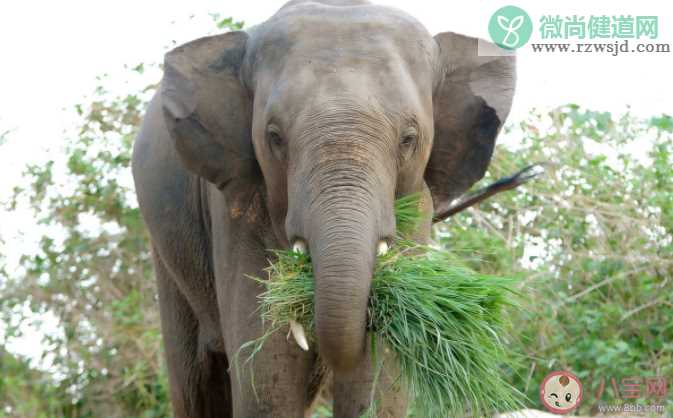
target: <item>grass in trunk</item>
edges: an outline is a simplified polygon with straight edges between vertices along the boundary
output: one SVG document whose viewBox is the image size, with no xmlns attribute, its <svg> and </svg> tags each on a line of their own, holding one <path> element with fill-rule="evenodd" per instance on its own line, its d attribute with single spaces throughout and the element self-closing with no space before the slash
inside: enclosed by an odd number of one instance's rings
<svg viewBox="0 0 673 418">
<path fill-rule="evenodd" d="M 395 206 L 398 234 L 395 244 L 386 255 L 378 257 L 373 278 L 368 310 L 369 329 L 396 354 L 402 375 L 409 388 L 416 414 L 427 418 L 458 416 L 467 413 L 474 416 L 487 415 L 495 411 L 511 410 L 521 406 L 522 395 L 504 379 L 501 367 L 514 361 L 514 356 L 506 352 L 501 340 L 507 319 L 506 309 L 515 306 L 517 294 L 514 290 L 515 281 L 510 278 L 481 274 L 467 267 L 455 253 L 417 244 L 407 238 L 415 228 L 420 219 L 417 196 L 412 195 L 398 200 Z M 245 345 L 241 348 L 253 348 L 248 360 L 252 359 L 271 333 L 287 329 L 289 321 L 293 319 L 302 324 L 314 345 L 314 279 L 310 256 L 289 251 L 274 251 L 276 259 L 268 268 L 269 280 L 255 278 L 267 288 L 260 296 L 262 317 L 267 322 L 268 332 L 259 339 Z"/>
</svg>

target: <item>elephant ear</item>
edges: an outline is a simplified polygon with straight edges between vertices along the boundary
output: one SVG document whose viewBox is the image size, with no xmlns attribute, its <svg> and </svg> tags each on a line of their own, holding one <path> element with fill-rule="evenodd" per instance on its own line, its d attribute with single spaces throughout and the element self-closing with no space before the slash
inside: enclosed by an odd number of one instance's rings
<svg viewBox="0 0 673 418">
<path fill-rule="evenodd" d="M 251 139 L 251 108 L 250 99 L 241 81 L 239 74 L 245 52 L 248 35 L 244 32 L 230 32 L 223 34 L 199 39 L 180 46 L 167 53 L 164 62 L 164 76 L 161 83 L 160 93 L 165 121 L 175 148 L 183 164 L 190 170 L 222 189 L 233 179 L 245 178 L 254 172 L 256 165 Z"/>
<path fill-rule="evenodd" d="M 435 213 L 439 213 L 450 205 L 453 200 L 465 192 L 484 175 L 492 155 L 496 138 L 510 110 L 515 86 L 515 57 L 511 55 L 505 56 L 478 56 L 478 42 L 483 49 L 498 50 L 495 46 L 485 41 L 448 32 L 434 36 L 439 48 L 433 104 L 434 112 L 434 143 L 425 174 L 425 179 L 432 193 Z"/>
</svg>

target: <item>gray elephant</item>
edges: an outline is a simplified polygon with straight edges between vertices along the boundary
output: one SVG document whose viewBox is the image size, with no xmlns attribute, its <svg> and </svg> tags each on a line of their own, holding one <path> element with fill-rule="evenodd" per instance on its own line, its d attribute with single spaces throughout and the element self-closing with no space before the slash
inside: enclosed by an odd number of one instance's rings
<svg viewBox="0 0 673 418">
<path fill-rule="evenodd" d="M 133 151 L 133 172 L 141 211 L 151 237 L 173 408 L 176 417 L 304 417 L 323 385 L 329 385 L 336 418 L 357 417 L 370 406 L 374 371 L 367 346 L 366 311 L 375 256 L 394 244 L 395 226 L 393 207 L 396 198 L 419 192 L 427 218 L 416 239 L 429 239 L 432 211 L 446 206 L 484 175 L 493 151 L 495 140 L 510 108 L 515 84 L 514 57 L 477 56 L 477 39 L 448 32 L 432 37 L 417 20 L 400 11 L 357 0 L 297 0 L 287 3 L 273 17 L 247 32 L 239 31 L 194 40 L 167 53 L 160 89 L 150 103 Z M 292 326 L 297 343 L 281 332 L 269 339 L 252 364 L 235 373 L 234 355 L 241 345 L 263 334 L 257 296 L 264 288 L 247 276 L 264 277 L 271 249 L 293 248 L 310 252 L 316 278 L 316 345 L 308 347 L 301 328 Z M 397 378 L 395 363 L 381 347 L 385 366 L 375 394 L 379 416 L 401 417 L 406 415 L 407 394 Z"/>
</svg>

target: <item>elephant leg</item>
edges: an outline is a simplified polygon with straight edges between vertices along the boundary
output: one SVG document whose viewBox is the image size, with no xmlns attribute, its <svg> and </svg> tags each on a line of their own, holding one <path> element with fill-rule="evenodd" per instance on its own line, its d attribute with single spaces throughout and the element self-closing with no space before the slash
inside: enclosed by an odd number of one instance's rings
<svg viewBox="0 0 673 418">
<path fill-rule="evenodd" d="M 209 351 L 199 343 L 199 324 L 187 301 L 177 288 L 173 277 L 155 252 L 154 259 L 155 271 L 157 276 L 162 333 L 164 341 L 172 404 L 175 418 L 232 418 L 231 403 L 231 385 L 228 373 L 228 362 L 225 354 Z"/>
<path fill-rule="evenodd" d="M 251 350 L 244 349 L 238 353 L 240 346 L 259 337 L 265 332 L 260 314 L 257 296 L 260 290 L 254 280 L 246 279 L 237 283 L 227 289 L 227 300 L 232 302 L 228 309 L 221 305 L 221 312 L 225 312 L 221 320 L 226 333 L 225 339 L 229 358 L 232 364 L 230 375 L 232 379 L 233 408 L 235 417 L 278 418 L 302 417 L 312 401 L 310 388 L 312 381 L 313 366 L 316 362 L 316 354 L 312 351 L 306 352 L 301 350 L 293 340 L 287 338 L 287 330 L 276 333 L 268 337 L 262 349 L 256 353 L 251 361 L 245 364 Z"/>
<path fill-rule="evenodd" d="M 371 348 L 367 347 L 367 352 L 360 363 L 352 371 L 344 373 L 335 372 L 333 382 L 334 418 L 357 418 L 368 412 L 372 399 L 375 403 L 376 418 L 402 418 L 407 416 L 408 398 L 407 389 L 401 379 L 395 358 L 381 343 L 377 343 L 377 352 L 376 356 L 377 364 L 374 364 L 373 354 Z M 372 398 L 372 389 L 375 383 L 376 387 Z"/>
</svg>

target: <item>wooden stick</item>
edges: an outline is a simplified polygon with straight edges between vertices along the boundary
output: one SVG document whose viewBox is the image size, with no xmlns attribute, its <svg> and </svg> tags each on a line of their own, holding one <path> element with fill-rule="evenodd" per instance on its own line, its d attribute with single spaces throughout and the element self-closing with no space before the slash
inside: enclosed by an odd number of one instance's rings
<svg viewBox="0 0 673 418">
<path fill-rule="evenodd" d="M 437 208 L 433 217 L 433 223 L 440 222 L 498 193 L 513 189 L 545 173 L 545 167 L 548 163 L 535 163 L 524 168 L 511 176 L 504 177 L 487 186 L 476 191 L 462 196 L 446 205 Z"/>
</svg>

